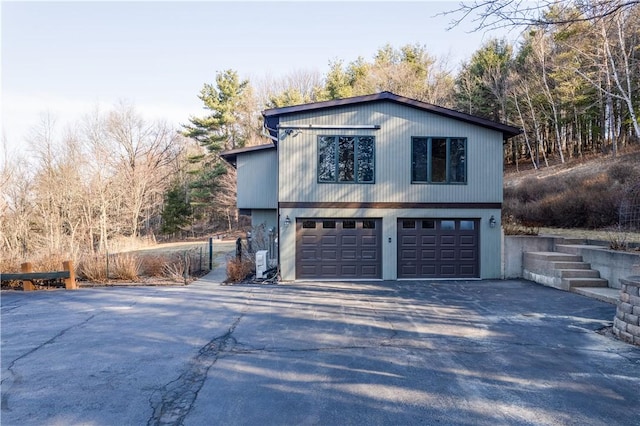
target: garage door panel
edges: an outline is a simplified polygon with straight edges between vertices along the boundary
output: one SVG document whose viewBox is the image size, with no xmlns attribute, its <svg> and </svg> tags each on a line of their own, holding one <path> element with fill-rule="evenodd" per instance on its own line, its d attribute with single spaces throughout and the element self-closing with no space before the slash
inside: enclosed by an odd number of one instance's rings
<svg viewBox="0 0 640 426">
<path fill-rule="evenodd" d="M 342 277 L 349 278 L 353 278 L 357 277 L 357 269 L 356 265 L 342 265 L 340 269 L 340 274 Z"/>
<path fill-rule="evenodd" d="M 417 265 L 402 265 L 401 268 L 400 275 L 401 275 L 405 277 L 416 277 L 418 276 L 417 271 Z"/>
<path fill-rule="evenodd" d="M 420 238 L 421 245 L 424 247 L 425 246 L 436 246 L 437 244 L 437 237 L 434 235 L 425 235 Z"/>
<path fill-rule="evenodd" d="M 376 278 L 380 276 L 380 269 L 378 265 L 362 265 L 361 268 L 361 276 L 364 278 L 372 278 L 372 279 Z"/>
<path fill-rule="evenodd" d="M 443 277 L 455 277 L 456 275 L 456 266 L 453 264 L 444 264 L 440 265 L 440 275 Z"/>
<path fill-rule="evenodd" d="M 364 250 L 364 248 L 361 252 L 361 258 L 364 260 L 375 260 L 378 258 L 377 255 L 377 251 L 375 250 Z"/>
<path fill-rule="evenodd" d="M 381 278 L 381 232 L 382 228 L 380 219 L 332 219 L 306 218 L 297 220 L 296 229 L 297 234 L 296 243 L 296 278 L 313 279 L 355 279 L 359 278 L 374 279 Z"/>
<path fill-rule="evenodd" d="M 415 249 L 402 249 L 401 257 L 407 261 L 416 260 L 417 260 L 417 255 L 418 251 Z"/>
<path fill-rule="evenodd" d="M 301 254 L 303 259 L 315 259 L 316 257 L 316 250 L 314 249 L 305 249 L 300 251 Z"/>
<path fill-rule="evenodd" d="M 318 269 L 316 265 L 303 265 L 302 268 L 301 273 L 307 275 L 316 275 L 319 273 Z"/>
<path fill-rule="evenodd" d="M 440 259 L 443 260 L 455 260 L 456 258 L 456 251 L 454 250 L 444 249 L 440 251 Z"/>
<path fill-rule="evenodd" d="M 440 238 L 440 245 L 445 246 L 455 246 L 456 244 L 456 236 L 452 235 L 442 235 Z"/>
<path fill-rule="evenodd" d="M 475 235 L 460 235 L 459 242 L 460 246 L 474 246 L 474 248 L 477 244 Z"/>
<path fill-rule="evenodd" d="M 431 261 L 436 260 L 436 250 L 430 249 L 428 250 L 421 250 L 421 254 L 420 259 L 424 261 Z"/>
<path fill-rule="evenodd" d="M 354 235 L 342 235 L 340 238 L 341 245 L 344 246 L 356 246 L 357 244 L 357 237 Z"/>
<path fill-rule="evenodd" d="M 318 240 L 318 239 L 316 236 L 312 235 L 304 235 L 302 238 L 302 244 L 306 245 L 310 245 L 317 244 Z"/>
<path fill-rule="evenodd" d="M 432 264 L 423 264 L 421 268 L 421 272 L 420 277 L 427 276 L 433 276 L 437 275 L 436 265 Z"/>
<path fill-rule="evenodd" d="M 333 235 L 323 235 L 321 239 L 321 244 L 323 245 L 336 246 L 337 244 L 337 236 Z"/>
<path fill-rule="evenodd" d="M 461 249 L 459 252 L 459 258 L 462 260 L 476 260 L 476 256 L 477 252 L 474 250 L 469 250 Z"/>
<path fill-rule="evenodd" d="M 322 264 L 321 266 L 320 264 L 321 275 L 324 276 L 336 276 L 337 274 L 338 269 L 337 265 L 333 264 Z"/>
<path fill-rule="evenodd" d="M 346 260 L 355 260 L 356 258 L 356 250 L 348 250 L 343 248 L 341 252 L 341 259 Z"/>
<path fill-rule="evenodd" d="M 461 265 L 460 266 L 460 275 L 463 276 L 470 277 L 474 277 L 475 271 L 475 265 L 467 265 L 463 264 Z"/>
<path fill-rule="evenodd" d="M 379 239 L 375 236 L 362 236 L 361 240 L 361 244 L 364 246 L 377 246 L 378 244 Z"/>
<path fill-rule="evenodd" d="M 321 252 L 322 259 L 335 260 L 338 258 L 337 252 L 334 248 L 333 250 L 322 250 Z"/>
<path fill-rule="evenodd" d="M 479 232 L 478 219 L 398 219 L 398 278 L 472 278 L 479 277 Z M 414 221 L 425 226 L 402 226 Z M 416 261 L 416 252 L 419 258 Z"/>
</svg>

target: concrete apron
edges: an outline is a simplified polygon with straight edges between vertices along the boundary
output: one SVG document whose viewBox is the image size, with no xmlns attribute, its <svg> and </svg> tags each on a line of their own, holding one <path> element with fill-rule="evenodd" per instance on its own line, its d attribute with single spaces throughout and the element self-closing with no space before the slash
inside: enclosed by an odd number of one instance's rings
<svg viewBox="0 0 640 426">
<path fill-rule="evenodd" d="M 213 274 L 187 287 L 108 288 L 28 293 L 2 292 L 2 425 L 224 424 L 231 425 L 352 424 L 636 424 L 640 379 L 640 349 L 594 332 L 612 323 L 616 308 L 605 303 L 523 281 L 322 283 L 258 286 L 221 286 Z"/>
</svg>

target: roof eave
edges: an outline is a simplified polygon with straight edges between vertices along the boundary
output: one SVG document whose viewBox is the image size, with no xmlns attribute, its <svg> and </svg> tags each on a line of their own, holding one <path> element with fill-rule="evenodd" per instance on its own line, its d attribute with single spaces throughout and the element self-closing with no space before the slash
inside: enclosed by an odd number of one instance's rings
<svg viewBox="0 0 640 426">
<path fill-rule="evenodd" d="M 257 145 L 230 150 L 221 152 L 219 156 L 233 167 L 236 168 L 237 166 L 237 155 L 248 154 L 255 152 L 272 149 L 276 149 L 276 145 L 273 143 L 269 143 L 267 144 Z"/>
<path fill-rule="evenodd" d="M 505 141 L 522 133 L 521 129 L 501 123 L 442 107 L 394 94 L 390 92 L 382 92 L 375 94 L 358 96 L 354 97 L 318 102 L 264 110 L 262 114 L 265 120 L 265 126 L 272 136 L 277 137 L 277 130 L 280 116 L 290 114 L 344 106 L 355 105 L 368 102 L 379 101 L 389 101 L 426 111 L 439 115 L 455 119 L 501 132 Z"/>
</svg>

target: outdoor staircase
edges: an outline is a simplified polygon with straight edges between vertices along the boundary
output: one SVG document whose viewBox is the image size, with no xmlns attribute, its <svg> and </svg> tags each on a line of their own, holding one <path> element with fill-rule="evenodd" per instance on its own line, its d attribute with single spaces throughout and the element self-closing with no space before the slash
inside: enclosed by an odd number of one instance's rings
<svg viewBox="0 0 640 426">
<path fill-rule="evenodd" d="M 583 257 L 579 255 L 580 249 L 586 247 L 578 241 L 565 240 L 564 244 L 555 246 L 555 252 L 525 252 L 523 258 L 523 278 L 548 286 L 563 290 L 577 293 L 603 301 L 615 304 L 618 298 L 619 289 L 610 288 L 607 280 L 600 277 L 599 271 L 591 269 L 591 265 L 583 261 Z"/>
</svg>

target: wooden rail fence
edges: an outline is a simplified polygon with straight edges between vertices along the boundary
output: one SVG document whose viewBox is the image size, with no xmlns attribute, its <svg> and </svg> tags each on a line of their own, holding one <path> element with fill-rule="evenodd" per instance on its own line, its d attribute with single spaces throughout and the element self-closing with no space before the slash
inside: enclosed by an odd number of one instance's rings
<svg viewBox="0 0 640 426">
<path fill-rule="evenodd" d="M 39 282 L 49 280 L 63 280 L 65 288 L 69 290 L 78 288 L 76 282 L 75 273 L 72 261 L 63 261 L 63 271 L 45 272 L 33 272 L 33 268 L 32 264 L 27 262 L 22 264 L 20 273 L 0 273 L 0 281 L 21 281 L 23 284 L 23 291 L 31 291 L 35 290 L 35 285 Z"/>
</svg>

